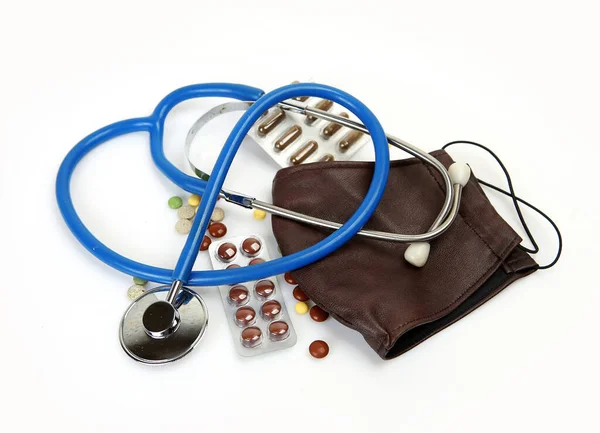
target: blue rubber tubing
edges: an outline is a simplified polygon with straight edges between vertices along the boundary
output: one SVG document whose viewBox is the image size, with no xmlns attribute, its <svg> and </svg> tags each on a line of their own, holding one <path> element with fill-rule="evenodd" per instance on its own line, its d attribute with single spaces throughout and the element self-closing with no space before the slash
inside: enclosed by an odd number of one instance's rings
<svg viewBox="0 0 600 433">
<path fill-rule="evenodd" d="M 389 168 L 389 153 L 386 136 L 379 122 L 370 110 L 356 98 L 333 87 L 312 83 L 295 84 L 282 87 L 266 94 L 262 90 L 238 84 L 214 83 L 187 86 L 172 92 L 161 101 L 150 116 L 120 121 L 100 129 L 81 140 L 67 155 L 59 168 L 56 184 L 56 196 L 60 211 L 68 227 L 80 243 L 97 258 L 106 264 L 126 274 L 159 283 L 169 284 L 174 280 L 180 280 L 191 286 L 213 286 L 260 279 L 294 270 L 308 265 L 330 254 L 347 242 L 364 226 L 375 210 L 385 190 Z M 362 203 L 343 226 L 318 243 L 294 254 L 254 266 L 228 270 L 191 271 L 227 173 L 241 143 L 250 129 L 262 114 L 277 103 L 298 96 L 312 96 L 331 100 L 345 107 L 357 116 L 369 131 L 375 148 L 375 161 L 372 181 Z M 103 244 L 86 228 L 74 208 L 70 191 L 70 181 L 74 170 L 83 157 L 93 149 L 108 140 L 133 132 L 148 132 L 150 136 L 150 145 L 153 161 L 164 175 L 184 190 L 201 195 L 202 199 L 190 233 L 174 270 L 145 265 L 118 254 Z M 184 174 L 166 159 L 163 149 L 164 122 L 171 109 L 181 102 L 198 97 L 225 97 L 255 102 L 241 117 L 227 139 L 208 181 Z"/>
</svg>

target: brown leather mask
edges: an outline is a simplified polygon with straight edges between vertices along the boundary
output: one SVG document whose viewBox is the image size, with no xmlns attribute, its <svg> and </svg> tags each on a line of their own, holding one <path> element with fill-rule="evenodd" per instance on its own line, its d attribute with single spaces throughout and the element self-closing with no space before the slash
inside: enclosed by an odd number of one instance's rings
<svg viewBox="0 0 600 433">
<path fill-rule="evenodd" d="M 312 300 L 343 324 L 361 333 L 369 345 L 385 360 L 398 356 L 469 313 L 518 279 L 534 272 L 538 266 L 528 254 L 517 247 L 522 240 L 497 213 L 473 176 L 464 189 L 458 217 L 449 230 L 431 242 L 431 251 L 427 264 L 422 268 L 415 268 L 403 259 L 407 244 L 369 239 L 357 236 L 334 253 L 315 263 L 292 273 L 302 289 Z M 371 181 L 374 164 L 367 162 L 325 162 L 286 168 L 278 172 L 273 183 L 273 200 L 276 205 L 332 221 L 345 222 L 360 204 Z M 392 161 L 385 194 L 366 228 L 397 233 L 423 233 L 437 216 L 445 197 L 440 176 L 416 159 Z M 273 230 L 283 255 L 295 253 L 325 238 L 330 232 L 273 216 Z M 447 167 L 453 162 L 444 150 L 431 153 Z"/>
</svg>

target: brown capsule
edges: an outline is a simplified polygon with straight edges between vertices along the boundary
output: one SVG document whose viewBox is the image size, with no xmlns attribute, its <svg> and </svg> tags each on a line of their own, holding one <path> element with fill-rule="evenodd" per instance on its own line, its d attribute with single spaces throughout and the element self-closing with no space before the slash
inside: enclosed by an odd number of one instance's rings
<svg viewBox="0 0 600 433">
<path fill-rule="evenodd" d="M 261 258 L 255 258 L 249 262 L 249 265 L 256 265 L 260 264 L 265 263 L 265 260 Z"/>
<path fill-rule="evenodd" d="M 241 327 L 247 326 L 255 321 L 256 314 L 253 308 L 248 306 L 238 308 L 234 316 L 236 324 Z"/>
<path fill-rule="evenodd" d="M 294 165 L 298 165 L 302 163 L 307 159 L 318 149 L 318 145 L 316 141 L 310 140 L 304 145 L 296 152 L 290 157 L 290 162 Z"/>
<path fill-rule="evenodd" d="M 343 127 L 339 124 L 334 122 L 331 122 L 326 125 L 321 132 L 321 136 L 325 139 L 329 139 Z M 349 118 L 349 117 L 348 113 L 344 112 L 343 112 L 339 114 L 340 117 Z"/>
<path fill-rule="evenodd" d="M 239 306 L 243 305 L 247 303 L 249 299 L 249 293 L 246 287 L 242 285 L 236 285 L 230 289 L 228 296 L 229 302 L 234 305 Z"/>
<path fill-rule="evenodd" d="M 333 106 L 333 102 L 329 100 L 324 99 L 320 101 L 313 107 L 319 110 L 326 111 L 327 111 Z M 315 123 L 318 119 L 317 117 L 311 115 L 307 115 L 305 121 L 306 124 L 310 126 L 311 125 Z"/>
<path fill-rule="evenodd" d="M 243 330 L 240 337 L 241 339 L 242 345 L 249 348 L 258 346 L 262 341 L 262 333 L 258 327 L 250 327 Z"/>
<path fill-rule="evenodd" d="M 293 289 L 293 297 L 297 300 L 301 302 L 305 302 L 309 301 L 309 297 L 301 290 L 299 286 L 298 286 Z"/>
<path fill-rule="evenodd" d="M 271 323 L 268 328 L 269 338 L 274 341 L 280 341 L 286 339 L 289 335 L 289 326 L 286 322 L 282 321 L 277 321 Z"/>
<path fill-rule="evenodd" d="M 319 162 L 326 162 L 333 161 L 335 159 L 333 155 L 329 154 L 324 154 L 319 160 Z"/>
<path fill-rule="evenodd" d="M 257 131 L 259 136 L 264 137 L 277 127 L 280 123 L 284 121 L 286 117 L 286 115 L 284 111 L 280 109 L 276 109 L 275 111 L 266 118 L 264 120 L 259 126 Z"/>
<path fill-rule="evenodd" d="M 217 222 L 216 223 L 212 223 L 208 226 L 208 230 L 210 235 L 216 238 L 220 238 L 224 236 L 227 232 L 227 228 L 223 223 Z"/>
<path fill-rule="evenodd" d="M 309 314 L 312 319 L 317 322 L 321 322 L 325 321 L 329 317 L 329 313 L 323 310 L 323 309 L 316 305 L 314 305 L 310 310 Z"/>
<path fill-rule="evenodd" d="M 345 152 L 359 140 L 363 136 L 362 132 L 354 130 L 347 133 L 340 141 L 338 145 L 340 152 Z"/>
<path fill-rule="evenodd" d="M 200 251 L 204 251 L 207 250 L 212 242 L 210 238 L 209 237 L 205 235 L 202 242 L 200 247 Z"/>
<path fill-rule="evenodd" d="M 223 244 L 219 246 L 217 250 L 217 254 L 220 259 L 225 262 L 229 262 L 233 260 L 235 257 L 237 253 L 237 249 L 235 245 L 231 243 L 223 243 Z"/>
<path fill-rule="evenodd" d="M 329 347 L 327 343 L 321 340 L 316 340 L 311 343 L 309 347 L 309 353 L 315 358 L 319 358 L 317 359 L 323 358 L 327 356 L 329 352 Z"/>
<path fill-rule="evenodd" d="M 297 282 L 290 272 L 286 272 L 284 275 L 284 278 L 287 283 L 292 285 L 296 285 L 297 283 Z"/>
<path fill-rule="evenodd" d="M 295 125 L 290 127 L 287 131 L 283 133 L 281 137 L 275 142 L 274 147 L 276 151 L 281 151 L 285 149 L 299 137 L 302 133 L 302 129 L 299 125 Z"/>
<path fill-rule="evenodd" d="M 255 286 L 255 292 L 258 297 L 262 299 L 266 299 L 272 296 L 275 291 L 275 286 L 273 282 L 269 280 L 262 280 L 257 282 Z"/>
<path fill-rule="evenodd" d="M 281 304 L 275 300 L 265 302 L 261 308 L 261 315 L 266 321 L 270 321 L 280 316 L 281 312 Z"/>
</svg>

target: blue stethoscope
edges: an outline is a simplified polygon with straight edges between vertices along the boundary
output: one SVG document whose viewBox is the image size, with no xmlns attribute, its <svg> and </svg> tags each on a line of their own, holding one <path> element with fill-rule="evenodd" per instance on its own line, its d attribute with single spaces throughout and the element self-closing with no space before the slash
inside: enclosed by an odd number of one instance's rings
<svg viewBox="0 0 600 433">
<path fill-rule="evenodd" d="M 352 238 L 368 220 L 375 210 L 384 192 L 389 169 L 389 153 L 386 136 L 377 118 L 363 103 L 347 93 L 329 86 L 310 83 L 288 85 L 267 93 L 259 89 L 238 84 L 215 83 L 190 85 L 174 91 L 161 101 L 150 116 L 120 121 L 98 130 L 80 141 L 66 156 L 59 169 L 56 184 L 56 194 L 59 207 L 67 226 L 83 246 L 104 263 L 124 273 L 151 281 L 168 284 L 168 290 L 149 291 L 130 306 L 123 319 L 120 334 L 122 344 L 127 353 L 135 359 L 151 364 L 168 362 L 180 358 L 191 351 L 202 335 L 207 321 L 206 307 L 200 296 L 183 285 L 198 286 L 214 286 L 261 279 L 304 267 L 330 254 Z M 331 100 L 345 107 L 357 116 L 369 131 L 375 148 L 375 159 L 373 179 L 363 202 L 348 221 L 322 241 L 300 252 L 255 266 L 229 270 L 191 271 L 227 173 L 241 143 L 253 124 L 272 106 L 285 100 L 301 96 L 312 96 Z M 171 270 L 142 264 L 116 253 L 101 242 L 86 228 L 74 208 L 70 190 L 70 182 L 74 169 L 84 156 L 97 146 L 113 138 L 135 132 L 149 132 L 152 160 L 163 174 L 182 189 L 202 196 L 192 228 L 175 268 Z M 179 170 L 165 158 L 163 146 L 164 125 L 167 114 L 178 104 L 189 99 L 201 97 L 223 97 L 254 102 L 238 121 L 225 143 L 208 181 L 190 176 Z"/>
<path fill-rule="evenodd" d="M 126 274 L 166 285 L 147 292 L 132 303 L 125 313 L 120 328 L 120 341 L 126 352 L 136 360 L 149 364 L 161 364 L 181 358 L 195 347 L 206 328 L 208 316 L 205 304 L 198 294 L 185 286 L 215 286 L 262 279 L 306 266 L 332 253 L 359 232 L 372 237 L 412 243 L 407 251 L 406 259 L 417 266 L 423 266 L 429 252 L 428 241 L 445 231 L 456 216 L 461 190 L 470 175 L 469 166 L 454 164 L 448 170 L 428 154 L 401 140 L 386 135 L 374 114 L 361 102 L 347 93 L 329 86 L 313 83 L 291 84 L 266 93 L 259 89 L 237 84 L 214 83 L 192 85 L 178 89 L 165 97 L 148 117 L 135 118 L 114 123 L 96 131 L 79 142 L 66 156 L 59 169 L 56 184 L 56 194 L 59 207 L 67 226 L 83 246 L 104 263 Z M 352 216 L 342 225 L 296 214 L 292 219 L 336 229 L 332 234 L 316 244 L 297 253 L 258 265 L 227 270 L 191 271 L 217 200 L 220 195 L 235 202 L 236 197 L 222 189 L 225 178 L 240 145 L 254 123 L 271 107 L 275 105 L 306 114 L 310 110 L 283 101 L 302 96 L 311 96 L 330 100 L 345 107 L 358 117 L 362 124 L 328 114 L 311 111 L 313 115 L 336 121 L 369 133 L 374 144 L 375 158 L 373 177 L 364 200 Z M 174 270 L 142 264 L 116 253 L 101 242 L 86 228 L 74 208 L 70 191 L 70 182 L 74 169 L 84 156 L 97 146 L 111 139 L 134 132 L 149 132 L 152 160 L 163 174 L 182 189 L 202 196 L 192 228 Z M 389 169 L 388 142 L 420 158 L 438 170 L 446 186 L 446 197 L 442 210 L 428 232 L 420 235 L 400 235 L 360 231 L 375 210 L 385 190 Z M 166 159 L 163 148 L 164 123 L 168 114 L 178 103 L 199 97 L 226 97 L 249 102 L 247 111 L 241 117 L 226 140 L 208 180 L 189 176 L 178 169 Z M 276 213 L 278 208 L 272 206 L 266 209 Z M 266 204 L 257 201 L 257 206 Z"/>
</svg>

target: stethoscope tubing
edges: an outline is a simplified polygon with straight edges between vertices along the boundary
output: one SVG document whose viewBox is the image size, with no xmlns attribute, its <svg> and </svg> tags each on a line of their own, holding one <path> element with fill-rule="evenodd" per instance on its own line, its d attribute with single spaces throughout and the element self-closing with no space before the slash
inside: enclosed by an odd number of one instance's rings
<svg viewBox="0 0 600 433">
<path fill-rule="evenodd" d="M 67 225 L 81 244 L 100 260 L 121 272 L 159 283 L 169 284 L 174 281 L 181 281 L 193 286 L 212 286 L 259 279 L 301 268 L 330 254 L 352 238 L 368 220 L 375 210 L 384 192 L 389 170 L 389 152 L 384 131 L 373 113 L 363 104 L 351 95 L 332 87 L 312 83 L 296 84 L 282 87 L 267 94 L 256 88 L 234 84 L 217 83 L 193 85 L 176 90 L 163 99 L 150 116 L 121 121 L 100 129 L 86 137 L 71 150 L 61 165 L 57 177 L 56 192 L 59 208 Z M 328 237 L 303 251 L 259 265 L 237 269 L 218 271 L 191 271 L 215 204 L 232 161 L 243 139 L 256 120 L 269 108 L 277 103 L 298 96 L 313 96 L 331 100 L 345 107 L 356 115 L 370 132 L 375 149 L 375 161 L 373 179 L 363 202 L 348 221 Z M 149 132 L 152 158 L 157 166 L 164 175 L 184 190 L 202 195 L 202 199 L 190 234 L 174 270 L 145 265 L 120 255 L 103 244 L 86 228 L 74 208 L 70 192 L 70 180 L 75 167 L 88 152 L 110 139 L 134 132 Z M 218 96 L 256 102 L 240 119 L 229 136 L 218 158 L 208 183 L 180 171 L 166 159 L 162 146 L 164 125 L 167 114 L 176 105 L 188 99 L 208 96 Z"/>
</svg>

